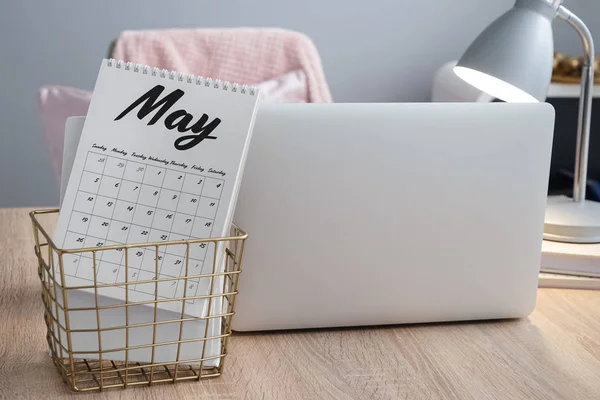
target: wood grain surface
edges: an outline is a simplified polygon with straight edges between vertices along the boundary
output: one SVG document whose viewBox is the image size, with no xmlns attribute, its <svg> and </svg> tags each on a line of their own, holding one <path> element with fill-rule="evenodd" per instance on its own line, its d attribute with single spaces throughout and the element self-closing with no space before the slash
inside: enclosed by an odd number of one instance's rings
<svg viewBox="0 0 600 400">
<path fill-rule="evenodd" d="M 156 385 L 151 387 L 109 390 L 93 394 L 72 395 L 52 364 L 47 351 L 40 293 L 28 209 L 0 209 L 0 399 L 23 399 L 93 398 L 102 399 L 303 399 L 600 399 L 600 292 L 556 289 L 539 290 L 537 309 L 528 319 L 493 322 L 463 323 L 247 334 L 235 334 L 230 343 L 230 353 L 226 360 L 224 376 L 206 381 Z"/>
</svg>

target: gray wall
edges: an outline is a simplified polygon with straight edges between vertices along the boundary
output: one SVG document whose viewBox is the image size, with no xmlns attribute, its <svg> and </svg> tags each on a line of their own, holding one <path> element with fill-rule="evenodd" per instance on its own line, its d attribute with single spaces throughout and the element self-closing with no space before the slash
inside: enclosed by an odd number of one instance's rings
<svg viewBox="0 0 600 400">
<path fill-rule="evenodd" d="M 313 39 L 321 54 L 327 79 L 335 100 L 339 102 L 362 102 L 428 101 L 433 72 L 444 62 L 458 57 L 474 36 L 490 22 L 513 4 L 513 0 L 296 0 L 227 0 L 215 1 L 185 0 L 100 0 L 92 1 L 70 0 L 1 0 L 0 9 L 0 207 L 17 206 L 49 206 L 58 204 L 58 186 L 53 174 L 37 116 L 36 92 L 39 86 L 45 84 L 68 85 L 91 90 L 96 76 L 101 58 L 105 56 L 109 42 L 125 29 L 184 27 L 273 26 L 303 31 Z M 588 0 L 567 0 L 568 6 L 588 23 L 592 31 L 600 35 L 600 2 Z M 556 23 L 556 50 L 579 53 L 578 37 L 562 21 Z"/>
</svg>

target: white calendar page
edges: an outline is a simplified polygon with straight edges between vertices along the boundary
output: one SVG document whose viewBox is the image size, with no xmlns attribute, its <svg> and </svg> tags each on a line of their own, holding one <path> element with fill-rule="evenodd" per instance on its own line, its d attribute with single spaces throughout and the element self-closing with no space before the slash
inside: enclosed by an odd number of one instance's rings
<svg viewBox="0 0 600 400">
<path fill-rule="evenodd" d="M 103 60 L 63 201 L 54 240 L 58 247 L 64 249 L 228 236 L 255 115 L 258 96 L 249 89 L 172 73 Z M 128 282 L 148 281 L 157 278 L 175 278 L 185 276 L 186 250 L 184 245 L 175 246 L 148 247 L 128 250 Z M 99 284 L 125 282 L 125 249 L 96 251 L 96 280 Z M 68 286 L 93 285 L 94 271 L 91 255 L 65 254 L 63 260 Z M 189 275 L 208 274 L 213 269 L 214 244 L 201 243 L 189 247 Z M 129 284 L 129 301 L 155 300 L 155 283 Z M 158 284 L 158 299 L 182 298 L 185 280 L 173 280 Z M 187 296 L 208 294 L 210 283 L 208 278 L 200 281 L 191 279 L 187 281 Z M 188 315 L 201 316 L 206 314 L 206 300 L 189 300 L 185 310 Z M 102 296 L 125 299 L 125 288 L 121 286 L 102 288 Z M 181 311 L 181 302 L 161 302 L 158 307 L 172 311 Z M 217 251 L 217 266 L 222 262 L 221 252 Z"/>
</svg>

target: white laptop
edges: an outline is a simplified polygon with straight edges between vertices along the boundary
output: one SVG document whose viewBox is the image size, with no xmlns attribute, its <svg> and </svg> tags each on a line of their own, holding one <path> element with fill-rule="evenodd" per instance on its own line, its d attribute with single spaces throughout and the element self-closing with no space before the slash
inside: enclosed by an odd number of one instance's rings
<svg viewBox="0 0 600 400">
<path fill-rule="evenodd" d="M 554 120 L 554 109 L 547 104 L 462 103 L 424 104 L 334 104 L 266 105 L 260 106 L 234 220 L 249 233 L 233 326 L 237 331 L 353 326 L 524 317 L 535 307 Z"/>
<path fill-rule="evenodd" d="M 237 331 L 374 325 L 526 317 L 535 306 L 554 121 L 554 108 L 546 104 L 469 103 L 397 104 L 297 104 L 263 105 L 259 108 L 234 221 L 249 233 L 233 326 Z M 74 120 L 67 127 L 67 136 L 79 135 L 81 123 Z"/>
</svg>

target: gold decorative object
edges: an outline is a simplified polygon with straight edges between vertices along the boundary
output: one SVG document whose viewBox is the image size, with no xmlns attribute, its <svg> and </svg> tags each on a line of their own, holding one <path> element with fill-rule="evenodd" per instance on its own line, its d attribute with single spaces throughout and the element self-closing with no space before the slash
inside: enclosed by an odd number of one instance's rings
<svg viewBox="0 0 600 400">
<path fill-rule="evenodd" d="M 172 383 L 221 376 L 223 369 L 231 327 L 244 248 L 247 234 L 233 224 L 230 237 L 186 240 L 156 243 L 119 245 L 65 250 L 57 248 L 41 222 L 45 217 L 58 214 L 58 209 L 34 211 L 30 213 L 35 241 L 35 251 L 38 261 L 38 272 L 42 285 L 42 298 L 45 308 L 44 317 L 47 328 L 47 339 L 52 360 L 63 379 L 73 391 L 83 392 L 113 388 L 126 388 L 134 386 L 148 386 L 160 383 Z M 125 259 L 125 277 L 128 277 L 129 251 L 138 248 L 153 248 L 158 256 L 160 249 L 175 246 L 186 246 L 185 277 L 131 282 L 117 282 L 113 284 L 100 284 L 94 280 L 94 286 L 66 286 L 63 258 L 64 254 L 89 254 L 93 260 L 94 277 L 97 269 L 96 253 L 100 251 L 122 249 Z M 225 270 L 217 273 L 217 251 L 213 252 L 213 268 L 211 274 L 195 275 L 188 274 L 190 244 L 203 243 L 217 247 L 219 242 L 224 242 L 225 260 Z M 130 301 L 127 295 L 123 303 L 100 305 L 98 301 L 98 288 L 113 286 L 125 287 L 140 283 L 145 284 L 155 283 L 154 301 Z M 157 321 L 156 315 L 159 303 L 166 300 L 158 299 L 158 286 L 160 282 L 185 281 L 183 297 L 172 300 L 182 302 L 182 313 L 173 319 Z M 68 291 L 93 287 L 96 306 L 83 308 L 69 306 L 66 300 L 63 305 L 58 299 L 67 299 Z M 125 348 L 102 350 L 101 334 L 121 328 L 126 331 Z M 103 309 L 125 307 L 126 325 L 102 327 L 100 314 Z M 77 318 L 77 311 L 96 311 L 97 329 L 70 329 L 69 318 Z M 179 323 L 179 341 L 156 343 L 156 327 L 166 323 Z M 142 305 L 150 306 L 154 311 L 154 322 L 129 324 L 129 308 Z M 153 332 L 153 343 L 146 345 L 130 346 L 130 329 L 151 325 Z M 196 279 L 209 278 L 211 283 L 209 295 L 199 296 L 186 296 L 188 279 Z M 184 314 L 186 301 L 204 298 L 208 303 L 208 315 L 201 317 L 190 317 Z M 74 351 L 71 345 L 72 334 L 96 334 L 97 342 L 93 341 L 94 350 Z M 181 339 L 184 321 L 206 321 L 206 329 L 202 337 Z M 154 362 L 154 351 L 157 346 L 177 345 L 177 359 L 171 362 Z M 200 359 L 180 361 L 180 350 L 183 343 L 197 345 L 202 350 Z M 142 348 L 152 348 L 152 361 L 148 363 L 130 361 L 130 351 Z M 207 357 L 204 352 L 208 340 L 220 340 L 221 347 L 218 355 Z M 208 322 L 213 318 L 221 323 L 221 333 L 217 336 L 208 336 Z M 109 353 L 119 351 L 125 353 L 125 361 L 111 361 Z M 211 308 L 211 301 L 221 298 L 223 306 L 219 314 Z M 208 360 L 221 359 L 217 367 L 204 365 Z M 78 358 L 78 354 L 98 355 L 92 359 Z M 223 285 L 214 285 L 217 277 L 222 277 Z M 158 277 L 158 260 L 156 265 Z"/>
<path fill-rule="evenodd" d="M 583 57 L 578 57 L 580 58 L 566 56 L 565 54 L 556 52 L 554 55 L 553 65 L 552 82 L 561 83 L 568 83 L 579 84 L 581 80 Z M 594 62 L 595 80 L 594 78 L 596 84 L 600 84 L 600 59 L 596 57 Z"/>
</svg>

